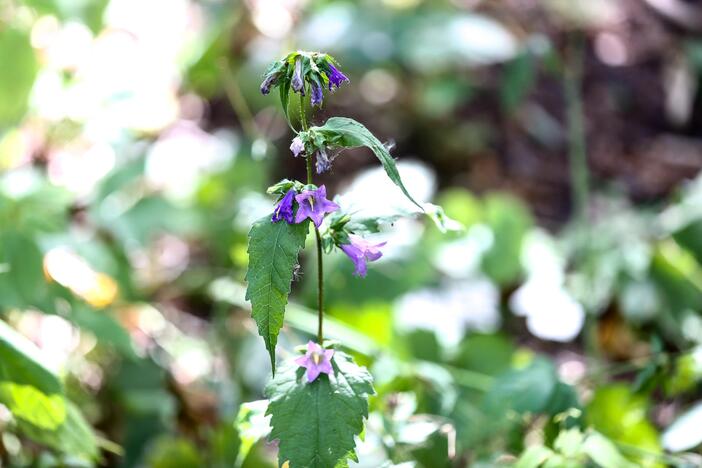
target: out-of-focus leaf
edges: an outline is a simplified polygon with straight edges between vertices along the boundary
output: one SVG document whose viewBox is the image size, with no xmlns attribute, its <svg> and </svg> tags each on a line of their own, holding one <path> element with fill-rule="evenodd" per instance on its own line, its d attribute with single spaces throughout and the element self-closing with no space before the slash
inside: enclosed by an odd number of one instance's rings
<svg viewBox="0 0 702 468">
<path fill-rule="evenodd" d="M 521 251 L 524 237 L 532 225 L 532 220 L 528 211 L 520 201 L 504 195 L 489 196 L 485 201 L 485 218 L 488 225 L 491 229 L 494 237 L 492 245 L 482 258 L 482 267 L 484 272 L 499 284 L 508 284 L 516 280 L 521 271 Z"/>
<path fill-rule="evenodd" d="M 551 449 L 543 446 L 537 445 L 529 447 L 526 451 L 524 451 L 515 464 L 513 468 L 538 468 L 547 460 L 555 454 Z"/>
<path fill-rule="evenodd" d="M 98 447 L 96 438 L 90 426 L 85 420 L 80 412 L 70 401 L 66 401 L 66 417 L 62 424 L 51 430 L 46 430 L 22 419 L 18 419 L 18 426 L 21 432 L 31 439 L 48 446 L 60 452 L 72 455 L 87 461 L 95 461 L 98 456 Z"/>
<path fill-rule="evenodd" d="M 333 372 L 329 375 L 323 374 L 311 383 L 307 382 L 303 369 L 290 361 L 266 388 L 266 395 L 271 399 L 267 413 L 271 415 L 271 438 L 280 440 L 278 460 L 281 465 L 287 461 L 291 467 L 327 468 L 348 466 L 348 458 L 357 461 L 354 438 L 363 431 L 363 419 L 368 416 L 368 396 L 374 393 L 371 376 L 365 368 L 357 366 L 349 356 L 337 349 L 332 360 Z"/>
<path fill-rule="evenodd" d="M 240 452 L 242 441 L 239 435 L 239 431 L 237 425 L 224 423 L 217 427 L 210 437 L 210 452 L 211 450 L 210 463 L 213 468 L 234 468 Z"/>
<path fill-rule="evenodd" d="M 30 342 L 0 321 L 0 403 L 6 405 L 16 419 L 19 430 L 30 439 L 64 453 L 90 460 L 95 459 L 98 453 L 96 440 L 92 430 L 76 407 L 65 398 L 61 384 L 57 377 L 43 365 L 38 349 Z"/>
<path fill-rule="evenodd" d="M 0 265 L 4 266 L 0 270 L 0 306 L 11 307 L 25 307 L 39 303 L 45 298 L 48 289 L 43 270 L 43 257 L 39 248 L 33 239 L 23 234 L 11 231 L 0 232 Z"/>
<path fill-rule="evenodd" d="M 15 417 L 28 421 L 39 428 L 53 430 L 60 426 L 66 419 L 66 404 L 61 383 L 58 379 L 42 362 L 42 358 L 38 349 L 25 338 L 0 321 L 0 402 L 9 408 Z"/>
<path fill-rule="evenodd" d="M 556 375 L 555 369 L 551 361 L 544 358 L 535 358 L 529 366 L 522 369 L 512 370 L 496 378 L 486 396 L 485 404 L 487 408 L 499 411 L 505 407 L 521 413 L 527 412 L 534 413 L 539 413 L 545 410 L 558 381 Z"/>
<path fill-rule="evenodd" d="M 597 465 L 603 468 L 635 468 L 637 465 L 626 459 L 619 451 L 614 443 L 599 433 L 594 432 L 589 434 L 583 444 L 582 449 Z"/>
<path fill-rule="evenodd" d="M 187 439 L 181 438 L 171 438 L 167 437 L 157 440 L 151 449 L 148 458 L 148 466 L 151 468 L 199 468 L 205 465 L 201 452 L 195 446 L 192 442 Z"/>
<path fill-rule="evenodd" d="M 624 385 L 611 385 L 597 389 L 593 398 L 587 406 L 585 412 L 587 421 L 599 432 L 613 441 L 635 446 L 650 453 L 654 456 L 661 453 L 661 448 L 657 432 L 653 425 L 646 419 L 648 404 L 644 396 L 632 394 L 628 387 Z M 649 456 L 634 460 L 644 466 L 658 466 Z"/>
<path fill-rule="evenodd" d="M 245 461 L 255 443 L 269 435 L 271 430 L 270 423 L 270 416 L 267 415 L 268 404 L 268 400 L 259 400 L 242 404 L 237 415 L 236 426 L 239 432 L 240 443 L 235 466 L 240 467 Z"/>
<path fill-rule="evenodd" d="M 37 61 L 28 34 L 12 27 L 3 27 L 0 31 L 0 56 L 6 65 L 0 75 L 0 130 L 16 123 L 23 117 L 27 107 L 27 103 L 37 72 Z"/>
<path fill-rule="evenodd" d="M 285 222 L 272 223 L 269 214 L 252 225 L 249 237 L 249 264 L 246 278 L 248 285 L 245 299 L 252 301 L 252 315 L 258 326 L 259 333 L 263 338 L 270 355 L 272 370 L 275 375 L 275 349 L 278 335 L 283 324 L 283 320 L 293 277 L 293 271 L 298 262 L 298 253 L 304 246 L 309 228 L 309 221 L 298 224 L 289 224 Z"/>
<path fill-rule="evenodd" d="M 535 79 L 535 73 L 534 58 L 531 53 L 525 52 L 520 55 L 506 66 L 501 85 L 501 98 L 503 106 L 510 112 L 514 110 L 521 102 L 532 86 Z"/>
<path fill-rule="evenodd" d="M 508 370 L 510 366 L 513 354 L 515 350 L 514 346 L 505 336 L 497 334 L 470 334 L 461 343 L 457 356 L 453 360 L 453 364 L 461 368 L 489 375 L 498 375 Z"/>
</svg>

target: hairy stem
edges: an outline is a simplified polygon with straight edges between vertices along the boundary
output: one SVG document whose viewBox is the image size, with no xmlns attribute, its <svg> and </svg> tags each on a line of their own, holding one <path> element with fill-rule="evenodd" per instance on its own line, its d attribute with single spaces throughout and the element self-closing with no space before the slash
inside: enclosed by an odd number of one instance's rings
<svg viewBox="0 0 702 468">
<path fill-rule="evenodd" d="M 323 261 L 322 240 L 318 229 L 315 226 L 315 231 L 317 254 L 318 288 L 318 328 L 317 339 L 319 344 L 323 345 L 323 311 L 324 305 L 323 282 Z M 299 98 L 301 127 L 303 131 L 307 131 L 308 125 L 305 113 L 304 97 L 300 93 Z M 313 184 L 312 155 L 306 155 L 307 184 Z"/>
</svg>

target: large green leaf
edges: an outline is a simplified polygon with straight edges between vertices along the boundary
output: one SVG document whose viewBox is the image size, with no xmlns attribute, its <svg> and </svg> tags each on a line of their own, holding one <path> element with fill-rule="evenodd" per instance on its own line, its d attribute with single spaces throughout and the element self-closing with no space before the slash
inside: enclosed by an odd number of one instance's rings
<svg viewBox="0 0 702 468">
<path fill-rule="evenodd" d="M 266 394 L 270 399 L 267 413 L 272 415 L 271 423 L 272 429 L 270 438 L 280 440 L 278 460 L 281 465 L 287 461 L 290 468 L 334 468 L 348 467 L 348 458 L 356 460 L 354 437 L 360 434 L 363 429 L 363 420 L 368 414 L 368 395 L 373 394 L 372 379 L 366 368 L 357 366 L 349 356 L 337 350 L 332 359 L 333 372 L 329 376 L 323 374 L 311 383 L 307 383 L 303 369 L 290 362 L 266 388 Z"/>
<path fill-rule="evenodd" d="M 394 160 L 385 146 L 364 126 L 358 122 L 352 119 L 344 117 L 332 117 L 326 121 L 325 125 L 318 127 L 313 127 L 309 130 L 311 135 L 318 134 L 322 135 L 323 139 L 327 146 L 334 147 L 351 148 L 364 146 L 370 149 L 380 161 L 389 178 L 398 186 L 409 200 L 416 205 L 424 212 L 424 209 L 409 193 L 402 181 Z"/>
<path fill-rule="evenodd" d="M 285 222 L 272 223 L 269 215 L 255 222 L 250 232 L 248 245 L 249 263 L 246 279 L 248 286 L 245 298 L 251 301 L 253 318 L 257 322 L 259 333 L 263 338 L 270 355 L 272 369 L 275 375 L 275 348 L 279 332 L 282 327 L 285 309 L 288 301 L 294 269 L 298 263 L 298 253 L 304 246 L 309 227 L 307 221 L 300 224 L 289 224 Z"/>
</svg>

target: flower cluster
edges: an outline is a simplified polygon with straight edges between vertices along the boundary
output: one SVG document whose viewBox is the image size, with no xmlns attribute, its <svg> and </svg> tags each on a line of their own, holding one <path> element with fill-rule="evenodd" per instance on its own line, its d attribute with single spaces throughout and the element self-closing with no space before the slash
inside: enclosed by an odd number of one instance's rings
<svg viewBox="0 0 702 468">
<path fill-rule="evenodd" d="M 276 222 L 285 221 L 290 224 L 297 224 L 301 223 L 307 219 L 311 220 L 318 229 L 321 226 L 324 216 L 339 209 L 339 206 L 326 198 L 326 187 L 323 185 L 318 188 L 311 186 L 307 186 L 298 193 L 294 187 L 289 188 L 277 205 L 271 218 L 272 222 Z"/>
<path fill-rule="evenodd" d="M 311 106 L 322 106 L 324 86 L 331 92 L 335 87 L 339 88 L 343 82 L 350 81 L 337 67 L 335 60 L 329 55 L 325 53 L 297 51 L 274 63 L 265 74 L 260 89 L 264 95 L 270 93 L 272 88 L 278 86 L 285 90 L 286 95 L 290 88 L 295 92 L 305 96 L 309 91 Z"/>
</svg>

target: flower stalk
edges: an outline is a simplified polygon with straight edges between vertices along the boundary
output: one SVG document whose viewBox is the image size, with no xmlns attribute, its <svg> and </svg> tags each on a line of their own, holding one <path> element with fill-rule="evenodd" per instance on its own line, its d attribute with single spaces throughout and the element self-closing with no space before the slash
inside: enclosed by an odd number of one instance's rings
<svg viewBox="0 0 702 468">
<path fill-rule="evenodd" d="M 315 234 L 317 253 L 318 292 L 317 296 L 318 314 L 318 326 L 317 341 L 321 346 L 323 343 L 324 288 L 323 269 L 323 253 L 321 236 L 317 225 L 315 224 L 314 228 Z M 308 130 L 308 125 L 305 110 L 305 105 L 303 95 L 301 92 L 299 95 L 300 115 L 301 126 L 304 132 Z M 307 184 L 312 186 L 313 182 L 312 154 L 306 154 Z"/>
</svg>

